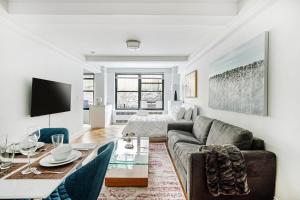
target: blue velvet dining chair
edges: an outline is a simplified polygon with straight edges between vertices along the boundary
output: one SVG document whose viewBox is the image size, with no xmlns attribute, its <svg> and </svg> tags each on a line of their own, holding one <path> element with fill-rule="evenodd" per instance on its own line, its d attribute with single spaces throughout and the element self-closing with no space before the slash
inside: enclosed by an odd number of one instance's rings
<svg viewBox="0 0 300 200">
<path fill-rule="evenodd" d="M 98 155 L 92 161 L 85 165 L 80 168 L 74 172 L 68 177 L 66 178 L 65 182 L 58 187 L 46 200 L 97 200 L 103 183 L 112 152 L 114 148 L 114 144 L 115 143 L 111 142 L 101 147 L 101 151 L 98 150 Z"/>
<path fill-rule="evenodd" d="M 52 142 L 51 136 L 54 135 L 59 134 L 63 134 L 64 136 L 63 143 L 69 143 L 69 133 L 68 129 L 64 128 L 44 128 L 40 130 L 40 135 L 39 142 L 49 143 L 53 143 Z"/>
<path fill-rule="evenodd" d="M 106 144 L 99 147 L 97 152 L 97 156 L 98 155 L 106 149 L 108 145 L 112 144 L 111 143 L 115 144 L 113 143 L 115 142 L 110 142 Z"/>
</svg>

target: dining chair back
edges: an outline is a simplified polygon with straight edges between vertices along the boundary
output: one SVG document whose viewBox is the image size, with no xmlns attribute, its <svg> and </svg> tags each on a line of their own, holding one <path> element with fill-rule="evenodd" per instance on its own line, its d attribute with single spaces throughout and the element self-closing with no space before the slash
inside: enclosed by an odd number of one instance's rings
<svg viewBox="0 0 300 200">
<path fill-rule="evenodd" d="M 73 200 L 97 200 L 104 180 L 107 169 L 114 147 L 114 143 L 111 142 L 101 147 L 101 151 L 96 152 L 98 153 L 97 157 L 87 164 L 80 168 L 69 176 L 65 181 L 64 186 L 69 196 Z"/>
<path fill-rule="evenodd" d="M 39 142 L 49 143 L 53 143 L 52 142 L 51 136 L 54 135 L 59 134 L 63 134 L 64 136 L 63 143 L 69 143 L 69 133 L 68 129 L 64 128 L 44 128 L 40 130 L 40 135 Z"/>
</svg>

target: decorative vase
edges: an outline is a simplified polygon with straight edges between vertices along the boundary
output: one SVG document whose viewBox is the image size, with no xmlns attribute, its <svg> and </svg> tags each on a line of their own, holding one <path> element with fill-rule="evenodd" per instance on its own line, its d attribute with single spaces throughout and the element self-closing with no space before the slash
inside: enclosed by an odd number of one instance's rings
<svg viewBox="0 0 300 200">
<path fill-rule="evenodd" d="M 177 101 L 178 99 L 177 95 L 177 91 L 175 89 L 174 96 L 174 101 Z"/>
<path fill-rule="evenodd" d="M 135 135 L 135 133 L 131 132 L 130 133 L 126 133 L 125 136 L 124 140 L 126 141 L 125 148 L 128 149 L 133 149 L 134 147 L 132 137 L 136 136 Z"/>
</svg>

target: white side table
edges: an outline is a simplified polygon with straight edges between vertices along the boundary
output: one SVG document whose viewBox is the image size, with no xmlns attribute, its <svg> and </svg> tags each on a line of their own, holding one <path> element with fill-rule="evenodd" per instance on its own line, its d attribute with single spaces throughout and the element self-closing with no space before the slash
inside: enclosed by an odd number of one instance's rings
<svg viewBox="0 0 300 200">
<path fill-rule="evenodd" d="M 111 123 L 112 110 L 112 106 L 110 103 L 109 105 L 97 106 L 91 105 L 90 108 L 90 120 L 91 128 L 101 128 L 108 127 Z"/>
</svg>

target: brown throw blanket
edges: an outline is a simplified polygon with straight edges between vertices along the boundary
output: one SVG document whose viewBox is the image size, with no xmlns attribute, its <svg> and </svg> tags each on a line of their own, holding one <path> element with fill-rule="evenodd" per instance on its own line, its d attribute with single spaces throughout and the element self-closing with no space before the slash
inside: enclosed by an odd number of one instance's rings
<svg viewBox="0 0 300 200">
<path fill-rule="evenodd" d="M 214 196 L 225 195 L 243 195 L 247 194 L 251 191 L 248 186 L 247 179 L 246 164 L 242 153 L 236 146 L 232 145 L 210 145 L 206 146 L 201 146 L 200 151 L 206 152 L 206 168 L 207 184 L 209 192 Z"/>
</svg>

